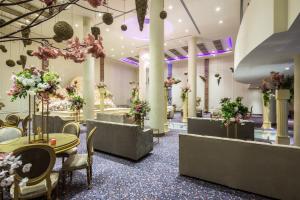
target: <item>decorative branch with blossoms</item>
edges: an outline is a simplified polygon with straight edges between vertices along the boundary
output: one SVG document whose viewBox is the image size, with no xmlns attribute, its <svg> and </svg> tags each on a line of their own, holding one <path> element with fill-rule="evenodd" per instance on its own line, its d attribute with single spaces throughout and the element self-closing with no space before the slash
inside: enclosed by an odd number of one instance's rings
<svg viewBox="0 0 300 200">
<path fill-rule="evenodd" d="M 108 86 L 103 82 L 99 82 L 101 83 L 97 84 L 97 88 L 100 89 L 104 89 Z"/>
<path fill-rule="evenodd" d="M 46 42 L 35 51 L 30 54 L 33 56 L 35 56 L 42 60 L 46 61 L 50 59 L 55 59 L 59 57 L 63 57 L 67 60 L 72 60 L 76 63 L 81 63 L 85 61 L 88 54 L 92 54 L 90 55 L 95 58 L 105 57 L 104 48 L 102 42 L 102 37 L 98 36 L 97 40 L 93 35 L 89 34 L 84 38 L 83 42 L 80 42 L 79 38 L 75 37 L 67 41 L 67 48 L 61 50 L 54 47 L 50 45 Z"/>
<path fill-rule="evenodd" d="M 14 182 L 15 170 L 21 168 L 22 166 L 22 171 L 24 174 L 29 172 L 32 166 L 32 164 L 30 163 L 23 164 L 21 160 L 21 156 L 16 157 L 11 153 L 2 158 L 4 159 L 2 160 L 0 160 L 0 187 L 2 187 L 2 188 L 11 186 L 13 183 Z M 23 178 L 19 184 L 21 186 L 25 186 L 28 181 L 28 178 Z"/>
</svg>

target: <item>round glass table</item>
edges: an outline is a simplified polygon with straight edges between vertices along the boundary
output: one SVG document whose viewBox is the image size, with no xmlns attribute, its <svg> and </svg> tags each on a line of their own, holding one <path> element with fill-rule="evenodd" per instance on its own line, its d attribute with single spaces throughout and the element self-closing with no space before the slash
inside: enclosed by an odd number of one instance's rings
<svg viewBox="0 0 300 200">
<path fill-rule="evenodd" d="M 62 153 L 75 147 L 79 145 L 81 143 L 80 142 L 79 138 L 75 135 L 71 134 L 59 133 L 52 133 L 50 134 L 49 135 L 49 140 L 54 139 L 56 139 L 56 143 L 57 144 L 53 145 L 48 144 L 53 147 L 56 154 Z M 23 136 L 25 137 L 22 137 L 10 140 L 0 143 L 0 153 L 7 153 L 12 152 L 17 149 L 24 146 L 28 145 L 28 136 Z"/>
</svg>

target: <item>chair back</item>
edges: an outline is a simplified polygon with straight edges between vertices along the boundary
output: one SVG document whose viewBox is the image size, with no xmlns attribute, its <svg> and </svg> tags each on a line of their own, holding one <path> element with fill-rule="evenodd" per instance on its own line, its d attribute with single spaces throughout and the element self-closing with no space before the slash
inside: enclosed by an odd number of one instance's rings
<svg viewBox="0 0 300 200">
<path fill-rule="evenodd" d="M 19 182 L 24 178 L 28 178 L 27 186 L 31 186 L 39 183 L 46 180 L 47 191 L 52 190 L 51 186 L 51 182 L 50 175 L 55 163 L 56 157 L 54 150 L 52 147 L 46 144 L 32 144 L 20 148 L 15 150 L 13 153 L 14 156 L 21 156 L 20 160 L 21 160 L 23 166 L 30 163 L 32 165 L 29 172 L 23 172 L 23 167 L 17 168 L 15 171 L 14 195 L 18 196 L 19 190 Z"/>
<path fill-rule="evenodd" d="M 10 114 L 6 116 L 5 120 L 7 125 L 9 126 L 13 126 L 17 127 L 18 126 L 20 121 L 20 117 L 18 115 L 14 114 Z"/>
<path fill-rule="evenodd" d="M 94 152 L 93 143 L 93 138 L 95 134 L 97 127 L 94 127 L 87 136 L 87 150 L 89 159 L 91 159 L 91 155 L 92 156 Z"/>
<path fill-rule="evenodd" d="M 80 127 L 79 123 L 75 122 L 69 122 L 65 124 L 62 130 L 62 133 L 68 133 L 76 135 L 78 138 L 80 134 Z"/>
<path fill-rule="evenodd" d="M 5 128 L 0 128 L 0 143 L 6 141 L 21 137 L 22 136 L 22 132 L 19 128 L 13 127 L 3 127 Z"/>
<path fill-rule="evenodd" d="M 4 122 L 0 119 L 0 128 L 4 126 Z"/>
<path fill-rule="evenodd" d="M 31 121 L 31 119 L 29 115 L 27 116 L 22 120 L 22 125 L 23 133 L 26 137 L 27 136 L 28 130 L 28 125 Z"/>
<path fill-rule="evenodd" d="M 26 177 L 28 178 L 27 186 L 28 185 L 34 185 L 39 183 L 44 180 L 47 176 L 50 176 L 50 174 L 53 168 L 55 163 L 56 157 L 54 150 L 52 147 L 46 144 L 32 144 L 16 149 L 13 153 L 13 155 L 17 157 L 17 156 L 21 156 L 20 160 L 22 161 L 22 165 L 28 164 L 28 163 L 32 164 L 32 166 L 29 172 L 23 173 L 22 168 L 22 167 L 16 169 L 15 173 L 15 177 L 17 181 L 22 181 L 20 180 Z"/>
</svg>

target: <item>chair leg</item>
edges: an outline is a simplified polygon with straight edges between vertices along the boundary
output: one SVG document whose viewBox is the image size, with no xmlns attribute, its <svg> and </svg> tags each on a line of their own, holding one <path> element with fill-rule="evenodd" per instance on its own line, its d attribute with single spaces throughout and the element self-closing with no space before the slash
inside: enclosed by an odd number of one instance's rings
<svg viewBox="0 0 300 200">
<path fill-rule="evenodd" d="M 88 166 L 86 169 L 87 175 L 87 179 L 88 189 L 91 189 L 91 183 L 90 174 L 90 170 Z"/>
<path fill-rule="evenodd" d="M 93 177 L 93 173 L 92 166 L 89 167 L 90 171 L 90 179 L 92 182 Z"/>
<path fill-rule="evenodd" d="M 70 171 L 69 175 L 70 177 L 70 183 L 72 183 L 73 175 L 73 171 Z"/>
</svg>

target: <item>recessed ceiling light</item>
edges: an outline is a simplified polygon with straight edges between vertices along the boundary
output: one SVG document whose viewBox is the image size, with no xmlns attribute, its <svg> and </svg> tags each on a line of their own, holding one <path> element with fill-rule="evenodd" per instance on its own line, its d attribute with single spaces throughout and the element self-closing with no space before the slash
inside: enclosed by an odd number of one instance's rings
<svg viewBox="0 0 300 200">
<path fill-rule="evenodd" d="M 171 6 L 170 4 L 168 7 L 169 10 L 172 10 L 173 8 L 172 4 Z"/>
<path fill-rule="evenodd" d="M 290 70 L 290 67 L 285 67 L 285 70 Z"/>
<path fill-rule="evenodd" d="M 212 51 L 212 53 L 215 53 L 215 51 Z"/>
<path fill-rule="evenodd" d="M 111 30 L 108 28 L 104 29 L 108 32 Z"/>
<path fill-rule="evenodd" d="M 102 15 L 102 13 L 98 13 L 98 17 L 101 17 Z"/>
<path fill-rule="evenodd" d="M 131 50 L 131 53 L 134 53 L 134 50 Z"/>
<path fill-rule="evenodd" d="M 216 7 L 215 11 L 218 12 L 222 9 L 220 7 Z"/>
<path fill-rule="evenodd" d="M 65 8 L 68 9 L 72 8 L 71 7 L 71 5 L 69 5 Z"/>
<path fill-rule="evenodd" d="M 223 20 L 219 20 L 219 24 L 223 24 Z"/>
<path fill-rule="evenodd" d="M 134 46 L 135 44 L 136 43 L 131 43 L 131 46 Z"/>
<path fill-rule="evenodd" d="M 185 32 L 188 33 L 190 31 L 187 29 L 185 29 Z"/>
<path fill-rule="evenodd" d="M 26 19 L 26 23 L 29 24 L 30 22 L 30 20 Z"/>
<path fill-rule="evenodd" d="M 36 13 L 34 16 L 37 17 L 40 15 Z"/>
<path fill-rule="evenodd" d="M 75 27 L 78 27 L 80 25 L 76 24 L 75 23 Z"/>
<path fill-rule="evenodd" d="M 180 19 L 179 17 L 178 22 L 181 23 L 182 21 L 181 17 Z"/>
<path fill-rule="evenodd" d="M 119 38 L 122 40 L 125 38 L 122 36 Z"/>
<path fill-rule="evenodd" d="M 111 48 L 111 51 L 114 51 L 114 48 Z"/>
<path fill-rule="evenodd" d="M 121 52 L 121 55 L 124 55 L 124 52 Z"/>
<path fill-rule="evenodd" d="M 164 43 L 164 46 L 167 46 L 167 43 Z"/>
<path fill-rule="evenodd" d="M 126 47 L 123 45 L 120 47 L 123 49 Z"/>
<path fill-rule="evenodd" d="M 115 57 L 114 53 L 112 56 L 113 57 Z"/>
<path fill-rule="evenodd" d="M 230 48 L 227 48 L 226 51 L 230 51 Z"/>
</svg>

